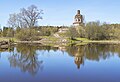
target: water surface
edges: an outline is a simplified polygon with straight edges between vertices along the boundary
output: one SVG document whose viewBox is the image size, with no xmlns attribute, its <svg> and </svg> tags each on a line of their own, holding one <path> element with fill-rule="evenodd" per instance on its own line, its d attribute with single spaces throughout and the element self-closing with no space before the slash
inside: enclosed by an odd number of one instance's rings
<svg viewBox="0 0 120 82">
<path fill-rule="evenodd" d="M 120 82 L 120 45 L 96 44 L 92 44 L 77 46 L 73 45 L 66 47 L 55 47 L 36 45 L 31 45 L 19 44 L 14 47 L 10 49 L 6 50 L 2 50 L 0 54 L 0 82 Z"/>
</svg>

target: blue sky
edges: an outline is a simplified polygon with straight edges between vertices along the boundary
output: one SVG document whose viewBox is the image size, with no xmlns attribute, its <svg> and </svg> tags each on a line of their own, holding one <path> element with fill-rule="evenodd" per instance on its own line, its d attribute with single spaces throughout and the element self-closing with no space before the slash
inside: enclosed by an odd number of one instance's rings
<svg viewBox="0 0 120 82">
<path fill-rule="evenodd" d="M 43 9 L 44 13 L 42 16 L 43 16 L 43 20 L 41 20 L 39 21 L 39 25 L 68 25 L 72 25 L 72 24 L 74 20 L 74 15 L 76 14 L 76 10 L 80 9 L 82 14 L 85 16 L 85 21 L 87 22 L 91 21 L 95 21 L 100 20 L 101 22 L 114 23 L 120 23 L 120 0 L 1 0 L 0 3 L 0 25 L 3 26 L 7 26 L 7 21 L 9 17 L 9 14 L 14 13 L 15 13 L 19 12 L 20 8 L 25 8 L 31 5 L 36 5 L 39 9 Z"/>
</svg>

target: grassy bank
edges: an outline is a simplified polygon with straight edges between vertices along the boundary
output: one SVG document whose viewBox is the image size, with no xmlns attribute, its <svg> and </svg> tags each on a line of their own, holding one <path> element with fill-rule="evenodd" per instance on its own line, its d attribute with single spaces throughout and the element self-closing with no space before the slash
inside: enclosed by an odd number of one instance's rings
<svg viewBox="0 0 120 82">
<path fill-rule="evenodd" d="M 79 45 L 84 45 L 89 43 L 93 43 L 108 44 L 120 44 L 120 41 L 118 40 L 91 40 L 84 38 L 76 38 L 73 40 L 66 38 L 56 38 L 52 36 L 53 37 L 49 36 L 40 36 L 41 40 L 37 41 L 21 41 L 15 38 L 10 38 L 2 37 L 1 36 L 0 41 L 8 41 L 13 40 L 14 43 L 21 43 L 34 44 L 32 43 L 36 44 L 34 43 L 38 44 L 38 43 L 48 46 L 60 46 L 58 45 L 64 46 L 68 46 L 72 44 Z M 66 39 L 65 40 L 67 41 L 62 42 L 62 40 Z"/>
</svg>

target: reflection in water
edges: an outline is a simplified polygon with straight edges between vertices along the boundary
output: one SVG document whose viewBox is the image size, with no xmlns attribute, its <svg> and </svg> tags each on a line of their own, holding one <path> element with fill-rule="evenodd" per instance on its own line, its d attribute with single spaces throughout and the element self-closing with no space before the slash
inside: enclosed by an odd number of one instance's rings
<svg viewBox="0 0 120 82">
<path fill-rule="evenodd" d="M 24 72 L 28 71 L 30 73 L 33 75 L 37 73 L 40 67 L 42 70 L 43 66 L 42 63 L 43 65 L 43 61 L 41 60 L 42 61 L 38 61 L 38 55 L 36 53 L 36 47 L 32 46 L 30 46 L 26 45 L 28 46 L 23 45 L 25 46 L 21 45 L 17 45 L 17 49 L 16 52 L 17 50 L 16 54 L 14 51 L 13 53 L 9 58 L 11 68 L 12 67 L 18 67 Z"/>
<path fill-rule="evenodd" d="M 85 65 L 84 64 L 85 59 L 91 60 L 94 61 L 98 61 L 99 63 L 99 60 L 103 59 L 104 60 L 108 58 L 109 58 L 116 53 L 118 53 L 118 54 L 120 58 L 120 46 L 116 45 L 101 44 L 87 44 L 89 45 L 73 46 L 75 45 L 68 47 L 66 47 L 66 51 L 68 52 L 70 56 L 73 56 L 75 60 L 74 61 L 77 66 L 78 70 L 79 69 L 81 64 Z"/>
<path fill-rule="evenodd" d="M 0 59 L 1 57 L 1 51 L 0 53 Z"/>
<path fill-rule="evenodd" d="M 71 45 L 73 46 L 65 47 L 58 47 L 42 46 L 32 45 L 18 44 L 9 58 L 10 66 L 12 67 L 16 67 L 20 68 L 23 72 L 28 72 L 33 75 L 35 75 L 39 70 L 40 68 L 42 71 L 43 67 L 43 60 L 38 61 L 38 55 L 40 55 L 35 52 L 38 50 L 43 50 L 44 53 L 47 50 L 49 54 L 49 50 L 54 50 L 54 52 L 59 49 L 60 51 L 67 52 L 70 56 L 74 57 L 74 62 L 77 66 L 78 69 L 80 69 L 80 65 L 84 65 L 84 63 L 86 59 L 89 60 L 96 61 L 100 62 L 98 61 L 102 59 L 104 60 L 110 57 L 115 53 L 119 53 L 119 57 L 120 56 L 120 52 L 119 48 L 120 46 L 116 45 L 107 45 L 103 44 L 105 45 L 99 44 L 92 44 L 77 46 Z"/>
<path fill-rule="evenodd" d="M 13 54 L 10 54 L 12 55 L 8 58 L 9 60 L 11 68 L 12 67 L 16 67 L 20 68 L 23 72 L 27 72 L 26 71 L 33 75 L 35 75 L 39 70 L 39 69 L 43 70 L 43 60 L 39 61 L 38 58 L 38 53 L 37 55 L 36 50 L 48 50 L 48 53 L 50 49 L 51 51 L 51 47 L 49 46 L 44 46 L 46 47 L 42 46 L 40 46 L 34 45 L 36 46 L 32 45 L 22 44 L 18 44 L 13 52 Z M 57 48 L 52 48 L 53 50 L 57 50 Z"/>
<path fill-rule="evenodd" d="M 74 56 L 74 63 L 76 64 L 78 69 L 79 69 L 81 64 L 84 64 L 84 59 L 85 47 L 87 46 L 71 46 L 66 49 L 66 50 L 70 55 Z"/>
</svg>

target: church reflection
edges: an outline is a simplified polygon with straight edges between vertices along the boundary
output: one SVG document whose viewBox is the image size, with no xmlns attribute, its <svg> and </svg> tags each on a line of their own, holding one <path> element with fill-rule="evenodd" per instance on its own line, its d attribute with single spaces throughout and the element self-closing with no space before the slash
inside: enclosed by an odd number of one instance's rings
<svg viewBox="0 0 120 82">
<path fill-rule="evenodd" d="M 74 61 L 77 66 L 78 70 L 79 69 L 81 64 L 83 64 L 84 60 L 83 62 L 83 57 L 82 56 L 78 57 L 80 56 L 75 56 L 75 60 Z"/>
<path fill-rule="evenodd" d="M 80 47 L 76 46 L 69 46 L 71 47 L 67 47 L 66 50 L 69 54 L 70 56 L 74 57 L 74 62 L 76 65 L 78 69 L 80 69 L 80 65 L 84 65 L 84 58 L 85 46 L 78 46 Z"/>
</svg>

